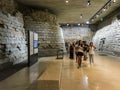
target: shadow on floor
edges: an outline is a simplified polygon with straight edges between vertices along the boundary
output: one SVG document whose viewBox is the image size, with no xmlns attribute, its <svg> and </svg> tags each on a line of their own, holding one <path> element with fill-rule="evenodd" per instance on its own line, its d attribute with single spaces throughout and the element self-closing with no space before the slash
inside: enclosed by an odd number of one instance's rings
<svg viewBox="0 0 120 90">
<path fill-rule="evenodd" d="M 25 63 L 22 63 L 14 65 L 2 70 L 0 70 L 0 81 L 4 80 L 5 79 L 12 75 L 23 68 L 27 66 L 27 62 L 23 62 Z"/>
<path fill-rule="evenodd" d="M 28 90 L 38 90 L 38 86 L 37 88 L 38 84 L 36 80 L 35 82 L 34 82 L 30 85 L 31 86 L 26 89 Z"/>
<path fill-rule="evenodd" d="M 108 56 L 105 54 L 98 54 L 101 56 Z"/>
</svg>

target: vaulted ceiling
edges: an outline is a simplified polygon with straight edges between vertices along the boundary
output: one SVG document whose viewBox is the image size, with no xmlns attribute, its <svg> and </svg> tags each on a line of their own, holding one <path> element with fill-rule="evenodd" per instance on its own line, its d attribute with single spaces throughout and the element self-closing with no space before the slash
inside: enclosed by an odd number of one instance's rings
<svg viewBox="0 0 120 90">
<path fill-rule="evenodd" d="M 84 23 L 95 15 L 95 13 L 99 11 L 107 2 L 111 1 L 110 5 L 105 8 L 107 8 L 106 11 L 102 11 L 99 17 L 96 17 L 94 21 L 90 22 L 93 23 L 94 23 L 102 17 L 106 16 L 107 15 L 111 12 L 113 11 L 120 6 L 120 0 L 116 0 L 116 2 L 112 2 L 114 1 L 112 0 L 16 0 L 26 5 L 29 5 L 30 6 L 39 8 L 44 7 L 44 8 L 52 10 L 54 13 L 55 15 L 56 13 L 58 23 L 63 23 L 61 24 L 68 23 Z M 86 5 L 88 4 L 88 1 L 90 1 L 91 5 L 90 6 Z M 81 13 L 83 17 L 81 19 L 80 17 Z"/>
</svg>

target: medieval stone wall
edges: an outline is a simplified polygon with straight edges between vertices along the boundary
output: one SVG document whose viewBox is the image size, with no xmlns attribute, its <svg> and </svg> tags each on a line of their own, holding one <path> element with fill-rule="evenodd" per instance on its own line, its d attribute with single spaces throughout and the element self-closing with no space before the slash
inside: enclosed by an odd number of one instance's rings
<svg viewBox="0 0 120 90">
<path fill-rule="evenodd" d="M 66 42 L 73 42 L 79 40 L 83 40 L 87 41 L 88 44 L 92 39 L 92 37 L 93 33 L 89 27 L 75 26 L 77 27 L 62 27 L 63 31 L 64 38 Z"/>
<path fill-rule="evenodd" d="M 116 56 L 120 56 L 120 20 L 116 20 L 109 25 L 105 27 L 104 27 L 96 32 L 96 33 L 93 39 L 94 43 L 97 48 L 98 51 L 103 53 Z"/>
<path fill-rule="evenodd" d="M 27 60 L 27 52 L 26 39 L 24 25 L 23 17 L 22 13 L 19 13 L 21 12 L 15 10 L 15 2 L 12 1 L 14 0 L 2 0 L 1 2 L 0 0 L 0 5 L 3 7 L 0 7 L 0 70 L 2 67 L 3 69 L 2 64 L 10 62 L 13 64 L 19 63 Z"/>
<path fill-rule="evenodd" d="M 56 22 L 57 22 L 56 20 L 56 16 L 47 12 L 40 11 L 36 10 L 32 10 L 31 13 L 28 14 L 28 13 L 24 15 L 25 27 L 26 31 L 29 30 L 31 30 L 37 32 L 39 36 L 38 35 L 39 39 L 39 56 L 48 56 L 55 55 L 57 54 L 57 50 L 62 48 L 63 50 L 65 46 L 64 44 L 64 40 L 63 36 L 62 38 L 63 34 L 61 30 L 58 26 Z"/>
</svg>

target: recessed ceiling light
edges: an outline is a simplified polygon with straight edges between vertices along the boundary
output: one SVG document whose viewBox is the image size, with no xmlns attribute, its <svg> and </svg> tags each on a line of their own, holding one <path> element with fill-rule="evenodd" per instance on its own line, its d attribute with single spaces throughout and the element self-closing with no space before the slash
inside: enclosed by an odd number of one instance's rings
<svg viewBox="0 0 120 90">
<path fill-rule="evenodd" d="M 86 24 L 90 24 L 90 22 L 88 21 L 86 21 Z"/>
<path fill-rule="evenodd" d="M 78 26 L 80 26 L 80 23 L 78 23 Z"/>
<path fill-rule="evenodd" d="M 64 2 L 69 3 L 69 1 L 67 0 Z"/>
<path fill-rule="evenodd" d="M 69 26 L 69 24 L 66 25 Z"/>
<path fill-rule="evenodd" d="M 111 0 L 115 3 L 117 1 L 115 0 Z"/>
</svg>

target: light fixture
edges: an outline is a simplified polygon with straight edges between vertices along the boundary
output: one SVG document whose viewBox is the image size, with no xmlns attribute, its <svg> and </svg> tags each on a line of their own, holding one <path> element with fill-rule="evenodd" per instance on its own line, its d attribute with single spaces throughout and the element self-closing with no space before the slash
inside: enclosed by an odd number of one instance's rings
<svg viewBox="0 0 120 90">
<path fill-rule="evenodd" d="M 106 11 L 111 5 L 116 2 L 116 0 L 107 0 L 109 1 L 105 3 L 103 7 L 100 8 L 102 9 L 100 9 L 88 20 L 91 21 L 95 20 L 96 17 L 100 17 L 98 16 L 100 15 L 104 12 L 102 11 Z M 88 0 L 88 5 L 90 5 L 90 0 Z M 113 2 L 113 3 L 112 3 L 112 2 Z"/>
<path fill-rule="evenodd" d="M 103 11 L 106 11 L 106 8 L 103 8 Z"/>
<path fill-rule="evenodd" d="M 88 6 L 92 5 L 91 4 L 90 0 L 88 0 L 87 5 Z"/>
<path fill-rule="evenodd" d="M 83 18 L 83 15 L 81 13 L 80 18 Z"/>
<path fill-rule="evenodd" d="M 90 24 L 90 22 L 88 21 L 86 21 L 86 24 Z"/>
<path fill-rule="evenodd" d="M 64 1 L 66 2 L 66 4 L 70 2 L 68 0 Z"/>
<path fill-rule="evenodd" d="M 66 25 L 69 26 L 69 24 Z"/>
<path fill-rule="evenodd" d="M 80 23 L 78 23 L 78 26 L 80 26 Z"/>
<path fill-rule="evenodd" d="M 115 3 L 117 1 L 115 0 L 111 0 Z"/>
<path fill-rule="evenodd" d="M 65 0 L 65 4 L 68 5 L 69 5 L 69 0 Z"/>
<path fill-rule="evenodd" d="M 99 14 L 97 14 L 96 17 L 99 17 Z"/>
<path fill-rule="evenodd" d="M 94 20 L 95 19 L 90 20 L 93 22 Z"/>
</svg>

